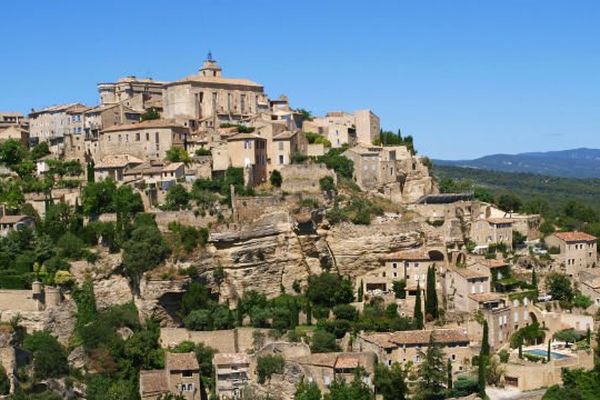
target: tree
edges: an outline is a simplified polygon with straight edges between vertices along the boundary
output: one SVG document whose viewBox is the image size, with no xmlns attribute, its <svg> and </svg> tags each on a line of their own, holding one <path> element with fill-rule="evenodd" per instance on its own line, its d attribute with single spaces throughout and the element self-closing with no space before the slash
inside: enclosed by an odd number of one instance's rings
<svg viewBox="0 0 600 400">
<path fill-rule="evenodd" d="M 6 371 L 2 365 L 0 365 L 0 395 L 5 395 L 9 393 L 10 387 L 10 381 L 7 375 Z"/>
<path fill-rule="evenodd" d="M 352 305 L 348 304 L 342 304 L 334 307 L 333 312 L 337 320 L 341 320 L 354 321 L 357 319 L 358 313 L 356 309 Z"/>
<path fill-rule="evenodd" d="M 369 388 L 363 380 L 364 374 L 364 369 L 358 368 L 355 373 L 353 381 L 349 384 L 341 377 L 336 377 L 329 387 L 329 392 L 324 397 L 325 400 L 371 400 L 373 397 Z"/>
<path fill-rule="evenodd" d="M 281 173 L 277 170 L 273 170 L 270 176 L 270 181 L 271 185 L 278 188 L 281 187 L 283 180 Z"/>
<path fill-rule="evenodd" d="M 532 271 L 531 282 L 531 286 L 536 289 L 538 288 L 538 283 L 537 276 L 535 268 L 533 268 Z"/>
<path fill-rule="evenodd" d="M 321 400 L 321 392 L 316 383 L 312 382 L 306 383 L 303 378 L 296 387 L 296 391 L 294 395 L 294 400 Z"/>
<path fill-rule="evenodd" d="M 522 203 L 518 196 L 512 193 L 506 193 L 499 196 L 497 203 L 498 207 L 502 210 L 506 212 L 518 212 L 522 205 Z"/>
<path fill-rule="evenodd" d="M 487 398 L 486 397 L 485 387 L 486 383 L 486 368 L 488 361 L 490 353 L 489 339 L 488 338 L 489 334 L 489 330 L 487 321 L 484 321 L 483 326 L 483 333 L 481 347 L 479 356 L 478 375 L 478 390 L 479 396 L 483 399 Z"/>
<path fill-rule="evenodd" d="M 95 181 L 95 175 L 94 171 L 95 165 L 93 160 L 90 160 L 87 164 L 86 168 L 87 174 L 87 182 L 90 183 L 94 183 Z"/>
<path fill-rule="evenodd" d="M 151 108 L 141 115 L 140 119 L 141 121 L 154 120 L 160 119 L 160 115 L 158 111 L 154 108 Z"/>
<path fill-rule="evenodd" d="M 132 230 L 130 239 L 123 245 L 123 259 L 122 263 L 126 272 L 133 280 L 137 287 L 138 280 L 144 272 L 152 269 L 161 263 L 166 258 L 170 251 L 164 239 L 155 224 L 152 225 L 140 224 Z"/>
<path fill-rule="evenodd" d="M 358 287 L 357 300 L 358 302 L 362 302 L 363 301 L 364 291 L 364 284 L 363 280 L 361 280 L 359 288 Z"/>
<path fill-rule="evenodd" d="M 313 353 L 323 353 L 339 351 L 339 348 L 337 344 L 335 335 L 326 331 L 322 330 L 316 330 L 313 334 L 310 347 Z"/>
<path fill-rule="evenodd" d="M 383 400 L 406 400 L 408 393 L 408 388 L 406 382 L 406 374 L 399 363 L 395 362 L 390 368 L 380 364 L 376 366 L 373 383 L 378 394 L 382 395 Z"/>
<path fill-rule="evenodd" d="M 447 387 L 450 391 L 452 389 L 453 385 L 453 379 L 452 362 L 450 358 L 448 358 L 447 363 Z"/>
<path fill-rule="evenodd" d="M 413 323 L 415 329 L 423 329 L 424 327 L 423 315 L 421 297 L 420 282 L 417 282 L 417 293 L 415 299 L 415 304 L 413 316 Z"/>
<path fill-rule="evenodd" d="M 437 319 L 439 315 L 437 294 L 436 289 L 435 265 L 428 267 L 427 274 L 426 290 L 425 309 L 425 315 L 428 320 L 433 320 Z"/>
<path fill-rule="evenodd" d="M 166 210 L 179 210 L 188 208 L 189 205 L 190 195 L 184 186 L 180 184 L 175 184 L 170 187 L 167 191 L 165 206 Z"/>
<path fill-rule="evenodd" d="M 23 344 L 23 348 L 33 354 L 34 376 L 36 380 L 41 380 L 51 378 L 57 378 L 67 374 L 69 370 L 66 353 L 56 338 L 46 331 L 37 331 L 25 337 Z"/>
<path fill-rule="evenodd" d="M 581 339 L 581 335 L 574 330 L 575 329 L 565 329 L 555 333 L 554 338 L 557 340 L 566 342 L 567 346 L 570 343 L 574 343 Z"/>
<path fill-rule="evenodd" d="M 332 176 L 325 176 L 319 180 L 319 183 L 321 191 L 329 192 L 335 190 L 335 185 L 334 180 Z"/>
<path fill-rule="evenodd" d="M 420 351 L 419 354 L 423 361 L 419 368 L 421 381 L 416 394 L 416 398 L 422 400 L 443 399 L 444 385 L 447 379 L 447 371 L 443 353 L 439 344 L 435 341 L 434 334 L 431 333 L 426 352 Z"/>
<path fill-rule="evenodd" d="M 570 279 L 566 275 L 556 272 L 551 272 L 546 278 L 546 285 L 548 292 L 552 297 L 553 300 L 564 301 L 569 303 L 573 300 L 574 296 L 574 292 L 571 285 Z"/>
<path fill-rule="evenodd" d="M 170 162 L 181 162 L 185 164 L 189 164 L 191 160 L 188 153 L 187 152 L 184 148 L 180 147 L 176 147 L 174 146 L 167 150 L 166 154 L 165 159 Z"/>
<path fill-rule="evenodd" d="M 315 305 L 324 306 L 329 308 L 339 304 L 346 304 L 352 302 L 354 298 L 352 284 L 350 280 L 329 272 L 324 272 L 319 275 L 309 275 L 306 293 L 307 298 Z"/>
<path fill-rule="evenodd" d="M 9 139 L 0 144 L 0 162 L 4 163 L 8 168 L 13 168 L 22 162 L 27 156 L 27 150 L 19 140 L 13 139 Z"/>
<path fill-rule="evenodd" d="M 283 357 L 279 355 L 267 355 L 263 356 L 259 356 L 257 359 L 257 365 L 258 383 L 263 384 L 268 380 L 270 381 L 272 374 L 276 373 L 279 374 L 283 373 L 284 367 L 285 362 Z"/>
</svg>

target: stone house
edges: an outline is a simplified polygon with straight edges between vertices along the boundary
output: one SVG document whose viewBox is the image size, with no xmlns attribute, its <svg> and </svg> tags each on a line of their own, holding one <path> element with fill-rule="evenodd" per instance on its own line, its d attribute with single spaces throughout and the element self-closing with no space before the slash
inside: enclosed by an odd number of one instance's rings
<svg viewBox="0 0 600 400">
<path fill-rule="evenodd" d="M 215 387 L 217 396 L 231 399 L 240 397 L 242 389 L 247 385 L 249 378 L 250 361 L 248 355 L 244 353 L 218 353 L 214 355 L 212 362 L 215 370 L 215 378 L 216 376 Z"/>
<path fill-rule="evenodd" d="M 156 105 L 161 103 L 162 98 L 164 82 L 155 81 L 151 78 L 141 79 L 134 76 L 128 76 L 117 80 L 117 82 L 104 82 L 97 85 L 100 98 L 100 107 L 110 106 L 117 104 L 137 111 L 142 112 L 151 108 L 161 108 Z"/>
<path fill-rule="evenodd" d="M 6 236 L 10 231 L 15 230 L 22 230 L 28 228 L 34 229 L 35 223 L 33 218 L 29 216 L 25 215 L 4 215 L 0 217 L 0 236 Z"/>
<path fill-rule="evenodd" d="M 245 185 L 249 186 L 255 186 L 267 180 L 267 140 L 253 133 L 239 133 L 232 136 L 227 139 L 227 151 L 230 161 L 230 166 L 236 168 L 244 168 Z"/>
<path fill-rule="evenodd" d="M 372 145 L 374 140 L 380 137 L 380 118 L 369 109 L 355 111 L 354 113 L 340 112 L 329 112 L 323 117 L 319 117 L 303 121 L 302 130 L 305 132 L 313 132 L 321 135 L 328 139 L 331 143 L 333 148 L 338 148 L 346 144 L 351 146 L 358 143 L 368 146 Z"/>
<path fill-rule="evenodd" d="M 490 279 L 489 272 L 480 270 L 472 267 L 447 268 L 445 275 L 445 293 L 447 305 L 447 310 L 451 311 L 466 312 L 473 312 L 472 304 L 469 299 L 469 295 L 490 293 Z"/>
<path fill-rule="evenodd" d="M 29 131 L 17 125 L 13 125 L 1 130 L 0 131 L 0 142 L 5 141 L 11 139 L 19 141 L 27 148 L 29 147 L 29 141 L 30 135 Z"/>
<path fill-rule="evenodd" d="M 373 387 L 373 379 L 375 367 L 377 363 L 377 358 L 375 353 L 367 351 L 362 352 L 324 353 L 318 353 L 293 359 L 293 361 L 298 363 L 302 369 L 306 382 L 315 382 L 322 392 L 326 392 L 330 384 L 336 379 L 341 379 L 349 383 L 354 379 L 355 372 L 358 368 L 362 368 L 367 375 L 362 378 L 369 387 Z"/>
<path fill-rule="evenodd" d="M 157 205 L 165 200 L 168 189 L 179 181 L 185 179 L 185 167 L 183 163 L 168 163 L 152 160 L 127 169 L 123 173 L 123 183 L 129 184 L 137 188 L 141 192 L 145 208 Z"/>
<path fill-rule="evenodd" d="M 470 236 L 480 250 L 486 249 L 492 244 L 504 244 L 508 250 L 512 249 L 513 229 L 513 221 L 508 218 L 489 218 L 485 219 L 479 219 L 473 222 L 472 221 Z"/>
<path fill-rule="evenodd" d="M 84 127 L 85 133 L 87 138 L 98 138 L 101 130 L 120 125 L 126 125 L 140 122 L 140 118 L 142 113 L 120 103 L 113 104 L 101 105 L 88 110 L 84 113 L 85 117 Z"/>
<path fill-rule="evenodd" d="M 108 155 L 95 164 L 94 169 L 95 180 L 100 181 L 109 178 L 117 182 L 122 182 L 124 179 L 124 173 L 126 169 L 134 167 L 143 164 L 143 160 L 128 154 L 116 154 L 112 155 Z"/>
<path fill-rule="evenodd" d="M 584 295 L 589 296 L 593 303 L 595 310 L 600 306 L 600 273 L 589 271 L 580 271 L 578 275 L 579 279 L 579 289 Z"/>
<path fill-rule="evenodd" d="M 21 113 L 17 112 L 0 112 L 0 131 L 13 126 L 22 127 L 20 128 L 28 129 L 28 122 L 26 118 Z"/>
<path fill-rule="evenodd" d="M 140 396 L 142 400 L 151 400 L 158 399 L 163 395 L 170 393 L 182 396 L 187 400 L 201 400 L 200 371 L 198 362 L 194 352 L 186 353 L 175 353 L 165 352 L 165 368 L 162 370 L 140 370 L 139 383 Z"/>
<path fill-rule="evenodd" d="M 374 146 L 358 145 L 347 150 L 344 155 L 354 162 L 353 179 L 362 190 L 369 191 L 377 191 L 387 198 L 394 202 L 414 203 L 422 197 L 437 192 L 428 168 L 420 157 L 412 155 L 406 146 Z"/>
<path fill-rule="evenodd" d="M 482 203 L 480 218 L 503 218 L 510 219 L 513 224 L 513 230 L 518 232 L 529 240 L 535 240 L 540 238 L 539 228 L 541 223 L 541 217 L 537 214 L 523 214 L 511 212 L 506 212 L 497 208 L 493 204 Z"/>
<path fill-rule="evenodd" d="M 40 141 L 48 141 L 52 143 L 54 139 L 61 139 L 67 134 L 84 134 L 84 113 L 90 108 L 80 103 L 69 103 L 32 111 L 29 115 L 30 127 L 30 136 Z"/>
<path fill-rule="evenodd" d="M 596 267 L 597 263 L 597 237 L 583 232 L 574 231 L 572 232 L 556 232 L 546 237 L 545 241 L 548 247 L 557 247 L 560 251 L 559 255 L 555 258 L 558 263 L 562 265 L 566 272 L 570 276 L 575 276 L 579 271 L 583 269 Z"/>
<path fill-rule="evenodd" d="M 369 109 L 359 110 L 354 112 L 356 131 L 356 138 L 358 143 L 363 143 L 368 145 L 372 145 L 374 141 L 380 137 L 380 118 Z"/>
<path fill-rule="evenodd" d="M 163 117 L 175 120 L 193 130 L 203 127 L 218 128 L 221 123 L 241 121 L 259 112 L 262 102 L 268 110 L 268 102 L 262 85 L 245 79 L 228 78 L 222 77 L 222 70 L 209 53 L 198 74 L 173 82 L 166 83 L 163 87 Z"/>
<path fill-rule="evenodd" d="M 364 333 L 360 334 L 353 345 L 355 351 L 364 352 L 364 351 L 376 353 L 379 362 L 389 366 L 396 362 L 403 364 L 410 362 L 417 368 L 423 360 L 421 353 L 426 352 L 432 334 L 436 342 L 441 345 L 446 357 L 452 361 L 454 372 L 464 371 L 468 368 L 473 353 L 470 347 L 470 341 L 466 331 L 462 329 L 436 329 L 434 330 L 420 330 L 374 333 Z"/>
<path fill-rule="evenodd" d="M 166 120 L 150 120 L 132 124 L 115 126 L 102 130 L 99 135 L 99 148 L 98 157 L 102 158 L 107 155 L 114 154 L 121 154 L 125 153 L 145 160 L 150 159 L 164 159 L 168 150 L 173 147 L 185 148 L 185 144 L 188 133 L 187 128 L 172 121 Z"/>
<path fill-rule="evenodd" d="M 292 155 L 300 150 L 299 131 L 285 131 L 273 137 L 272 153 L 267 156 L 272 161 L 270 164 L 273 169 L 277 169 L 284 165 L 291 164 L 291 159 Z"/>
</svg>

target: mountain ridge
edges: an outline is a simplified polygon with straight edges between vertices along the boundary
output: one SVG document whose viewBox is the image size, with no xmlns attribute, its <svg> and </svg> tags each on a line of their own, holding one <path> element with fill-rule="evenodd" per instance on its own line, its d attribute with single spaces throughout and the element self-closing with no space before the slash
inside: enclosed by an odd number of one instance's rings
<svg viewBox="0 0 600 400">
<path fill-rule="evenodd" d="M 571 178 L 600 178 L 600 149 L 582 148 L 542 152 L 529 152 L 514 154 L 493 154 L 470 160 L 442 160 L 436 159 L 432 160 L 434 164 L 442 166 L 453 166 L 507 172 L 519 172 Z"/>
</svg>

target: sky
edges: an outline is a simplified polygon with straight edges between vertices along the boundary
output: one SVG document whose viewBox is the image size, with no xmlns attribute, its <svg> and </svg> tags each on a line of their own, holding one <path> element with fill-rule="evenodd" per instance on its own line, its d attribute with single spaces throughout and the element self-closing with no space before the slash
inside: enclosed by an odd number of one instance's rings
<svg viewBox="0 0 600 400">
<path fill-rule="evenodd" d="M 497 153 L 556 150 L 580 147 L 600 148 L 600 1 L 475 0 L 403 1 L 306 0 L 302 1 L 235 0 L 156 1 L 152 0 L 54 1 L 4 1 L 0 29 L 0 110 L 28 112 L 32 108 L 77 101 L 93 106 L 98 100 L 96 84 L 132 75 L 160 80 L 176 80 L 195 73 L 210 50 L 226 76 L 252 79 L 263 84 L 270 98 L 286 93 L 293 107 L 305 108 L 318 115 L 331 111 L 371 108 L 381 118 L 382 128 L 413 135 L 418 153 L 438 159 L 466 159 Z"/>
</svg>

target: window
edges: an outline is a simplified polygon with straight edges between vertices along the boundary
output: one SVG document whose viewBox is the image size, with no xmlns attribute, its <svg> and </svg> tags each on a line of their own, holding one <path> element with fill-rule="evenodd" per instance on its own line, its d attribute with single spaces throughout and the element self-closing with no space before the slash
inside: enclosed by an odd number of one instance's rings
<svg viewBox="0 0 600 400">
<path fill-rule="evenodd" d="M 456 356 L 457 355 L 453 354 L 451 356 L 452 361 L 455 361 L 456 360 Z"/>
<path fill-rule="evenodd" d="M 392 264 L 393 268 L 397 268 L 397 263 L 394 263 Z"/>
<path fill-rule="evenodd" d="M 122 140 L 122 136 L 120 133 L 118 136 L 118 141 L 121 142 Z"/>
<path fill-rule="evenodd" d="M 155 142 L 158 143 L 159 143 L 159 132 L 155 132 Z"/>
<path fill-rule="evenodd" d="M 192 372 L 190 371 L 183 371 L 182 374 L 183 377 L 192 377 Z"/>
<path fill-rule="evenodd" d="M 279 155 L 279 164 L 284 164 L 284 157 L 283 155 Z"/>
<path fill-rule="evenodd" d="M 397 275 L 397 272 L 393 272 L 393 275 L 396 279 Z"/>
<path fill-rule="evenodd" d="M 139 132 L 135 134 L 136 136 L 136 141 L 140 141 L 140 133 Z"/>
<path fill-rule="evenodd" d="M 151 140 L 149 138 L 149 134 L 147 131 L 146 136 L 146 141 L 147 141 Z"/>
<path fill-rule="evenodd" d="M 284 143 L 283 141 L 279 141 L 278 144 L 278 149 L 280 150 L 284 150 Z"/>
</svg>

